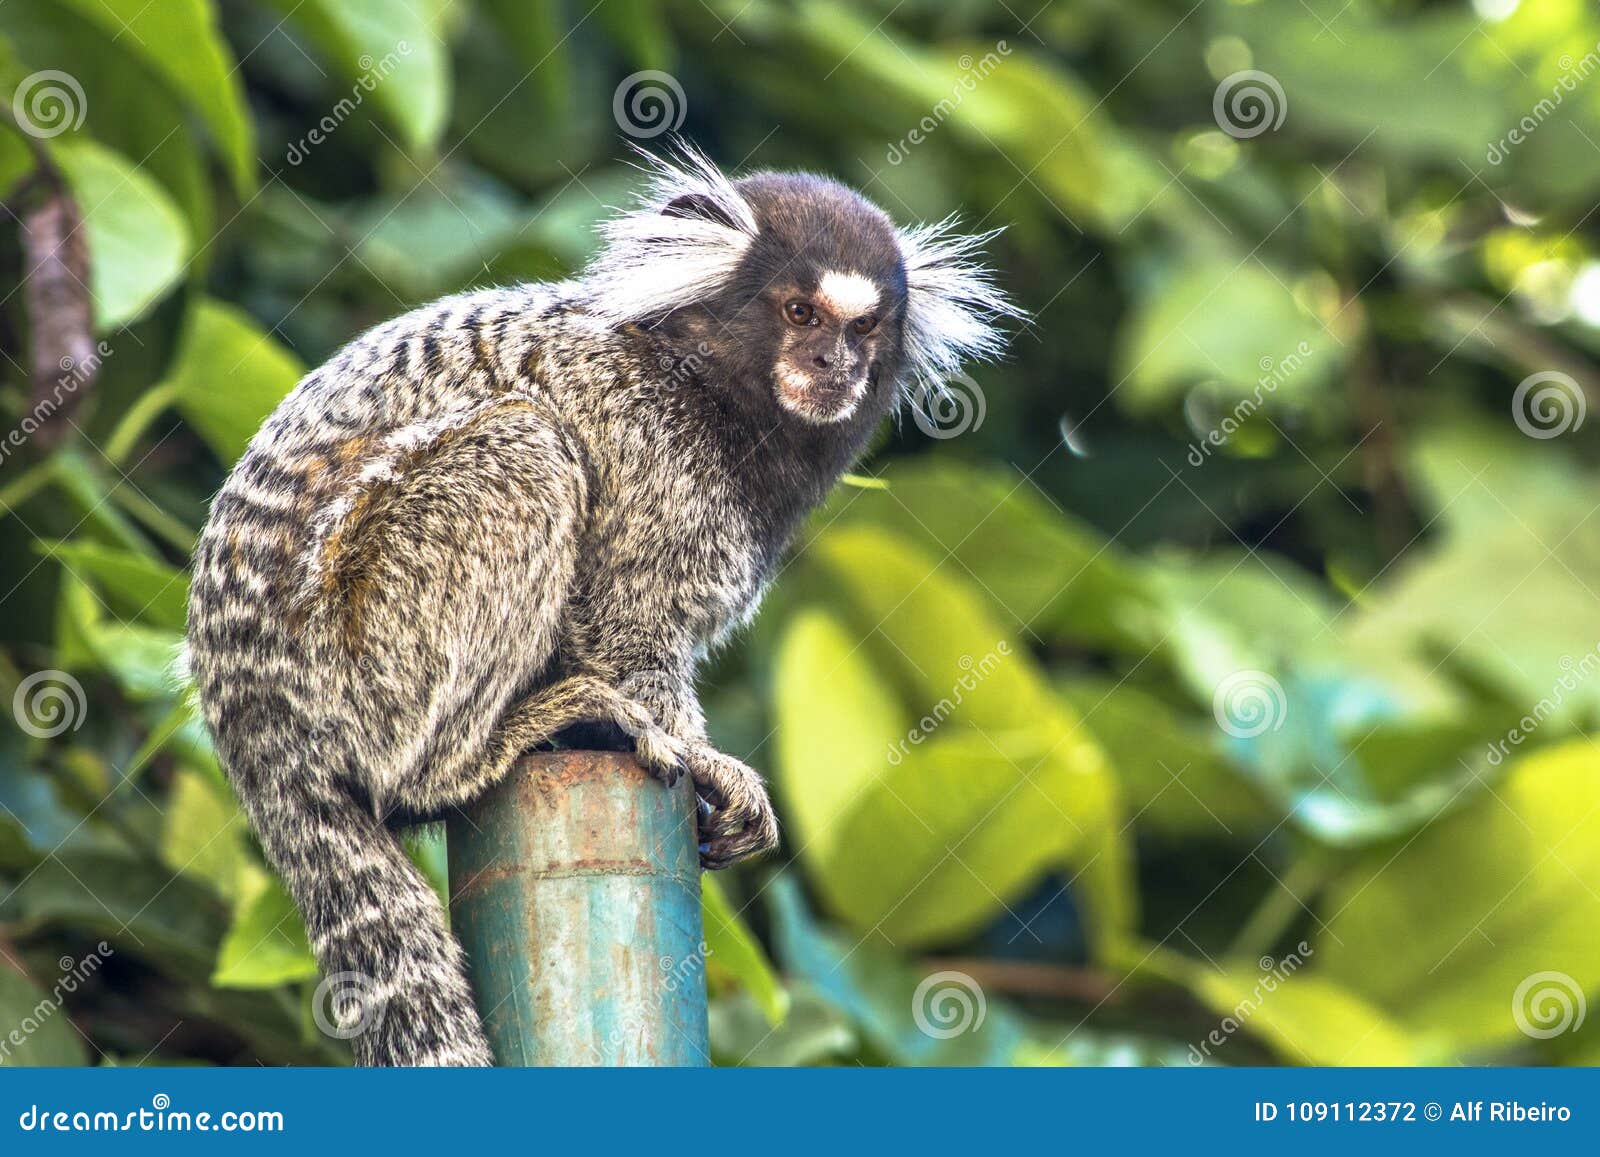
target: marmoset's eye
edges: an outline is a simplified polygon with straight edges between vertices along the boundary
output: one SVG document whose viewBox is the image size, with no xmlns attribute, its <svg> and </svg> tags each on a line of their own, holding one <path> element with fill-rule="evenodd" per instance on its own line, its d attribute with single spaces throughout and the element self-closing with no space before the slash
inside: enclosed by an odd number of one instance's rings
<svg viewBox="0 0 1600 1157">
<path fill-rule="evenodd" d="M 785 304 L 784 309 L 784 315 L 790 323 L 799 326 L 811 325 L 815 319 L 815 308 L 810 304 L 796 299 Z"/>
<path fill-rule="evenodd" d="M 865 336 L 871 333 L 876 327 L 878 319 L 870 315 L 863 315 L 854 319 L 851 324 L 853 332 L 860 336 Z"/>
</svg>

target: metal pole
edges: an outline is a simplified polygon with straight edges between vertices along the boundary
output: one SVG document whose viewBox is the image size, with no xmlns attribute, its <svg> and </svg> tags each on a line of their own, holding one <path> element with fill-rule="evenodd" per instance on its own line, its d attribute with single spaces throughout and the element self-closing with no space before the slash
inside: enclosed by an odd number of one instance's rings
<svg viewBox="0 0 1600 1157">
<path fill-rule="evenodd" d="M 452 923 L 466 950 L 477 1003 L 499 1064 L 568 1066 L 709 1065 L 704 952 L 693 791 L 686 781 L 669 791 L 625 754 L 561 751 L 524 756 L 506 781 L 447 825 Z"/>
</svg>

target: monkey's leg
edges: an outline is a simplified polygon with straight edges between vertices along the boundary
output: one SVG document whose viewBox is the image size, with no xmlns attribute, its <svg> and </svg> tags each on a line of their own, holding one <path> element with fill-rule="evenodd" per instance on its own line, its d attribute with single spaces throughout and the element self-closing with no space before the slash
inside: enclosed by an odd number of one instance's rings
<svg viewBox="0 0 1600 1157">
<path fill-rule="evenodd" d="M 376 749 L 367 786 L 378 812 L 435 813 L 488 787 L 491 746 L 517 687 L 528 685 L 551 657 L 575 565 L 576 533 L 586 502 L 583 474 L 542 406 L 512 399 L 445 433 L 366 504 L 354 503 L 346 526 L 336 527 L 327 567 L 336 601 L 330 614 L 364 674 L 350 694 L 366 704 L 367 741 Z"/>
<path fill-rule="evenodd" d="M 761 775 L 741 761 L 699 740 L 685 745 L 684 760 L 699 793 L 714 810 L 701 824 L 702 848 L 700 858 L 703 867 L 712 870 L 726 868 L 744 859 L 770 851 L 778 845 L 779 831 L 776 816 Z"/>
<path fill-rule="evenodd" d="M 397 803 L 410 814 L 430 817 L 445 809 L 468 804 L 502 779 L 522 754 L 552 739 L 565 729 L 581 723 L 611 723 L 632 736 L 644 762 L 670 787 L 686 769 L 681 760 L 680 747 L 653 722 L 645 710 L 611 686 L 590 675 L 577 675 L 545 687 L 511 708 L 490 738 L 485 752 L 474 770 L 449 766 L 440 773 L 426 772 L 403 787 Z"/>
<path fill-rule="evenodd" d="M 719 869 L 776 847 L 779 833 L 775 814 L 761 775 L 738 759 L 716 750 L 706 739 L 703 713 L 693 690 L 692 677 L 686 663 L 662 663 L 620 678 L 619 686 L 665 732 L 682 767 L 686 769 L 701 796 L 714 812 L 700 824 L 702 867 Z M 641 745 L 641 759 L 651 766 Z"/>
</svg>

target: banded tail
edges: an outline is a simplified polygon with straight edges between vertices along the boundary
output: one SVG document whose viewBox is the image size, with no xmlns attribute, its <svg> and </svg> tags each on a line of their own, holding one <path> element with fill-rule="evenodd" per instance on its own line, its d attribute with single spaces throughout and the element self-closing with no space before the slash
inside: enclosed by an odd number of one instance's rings
<svg viewBox="0 0 1600 1157">
<path fill-rule="evenodd" d="M 406 853 L 397 835 L 346 793 L 326 781 L 286 778 L 268 785 L 256 780 L 257 791 L 240 794 L 269 859 L 284 881 L 302 915 L 324 977 L 317 993 L 316 1019 L 323 1031 L 350 1041 L 358 1064 L 368 1066 L 488 1066 L 494 1063 L 467 980 L 462 950 L 448 930 L 440 899 Z"/>
</svg>

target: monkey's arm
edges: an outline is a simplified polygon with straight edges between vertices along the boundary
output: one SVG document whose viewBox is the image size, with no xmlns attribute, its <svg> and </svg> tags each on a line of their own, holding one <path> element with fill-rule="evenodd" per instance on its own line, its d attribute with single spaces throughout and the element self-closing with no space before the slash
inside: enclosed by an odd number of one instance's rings
<svg viewBox="0 0 1600 1157">
<path fill-rule="evenodd" d="M 703 712 L 694 689 L 693 661 L 694 645 L 678 625 L 640 617 L 609 628 L 596 641 L 599 645 L 590 660 L 605 686 L 614 689 L 624 702 L 611 706 L 607 714 L 632 736 L 641 761 L 666 782 L 674 782 L 681 770 L 690 776 L 701 798 L 714 810 L 701 821 L 701 863 L 708 869 L 719 869 L 777 846 L 779 827 L 761 775 L 741 761 L 717 750 L 707 740 Z"/>
</svg>

